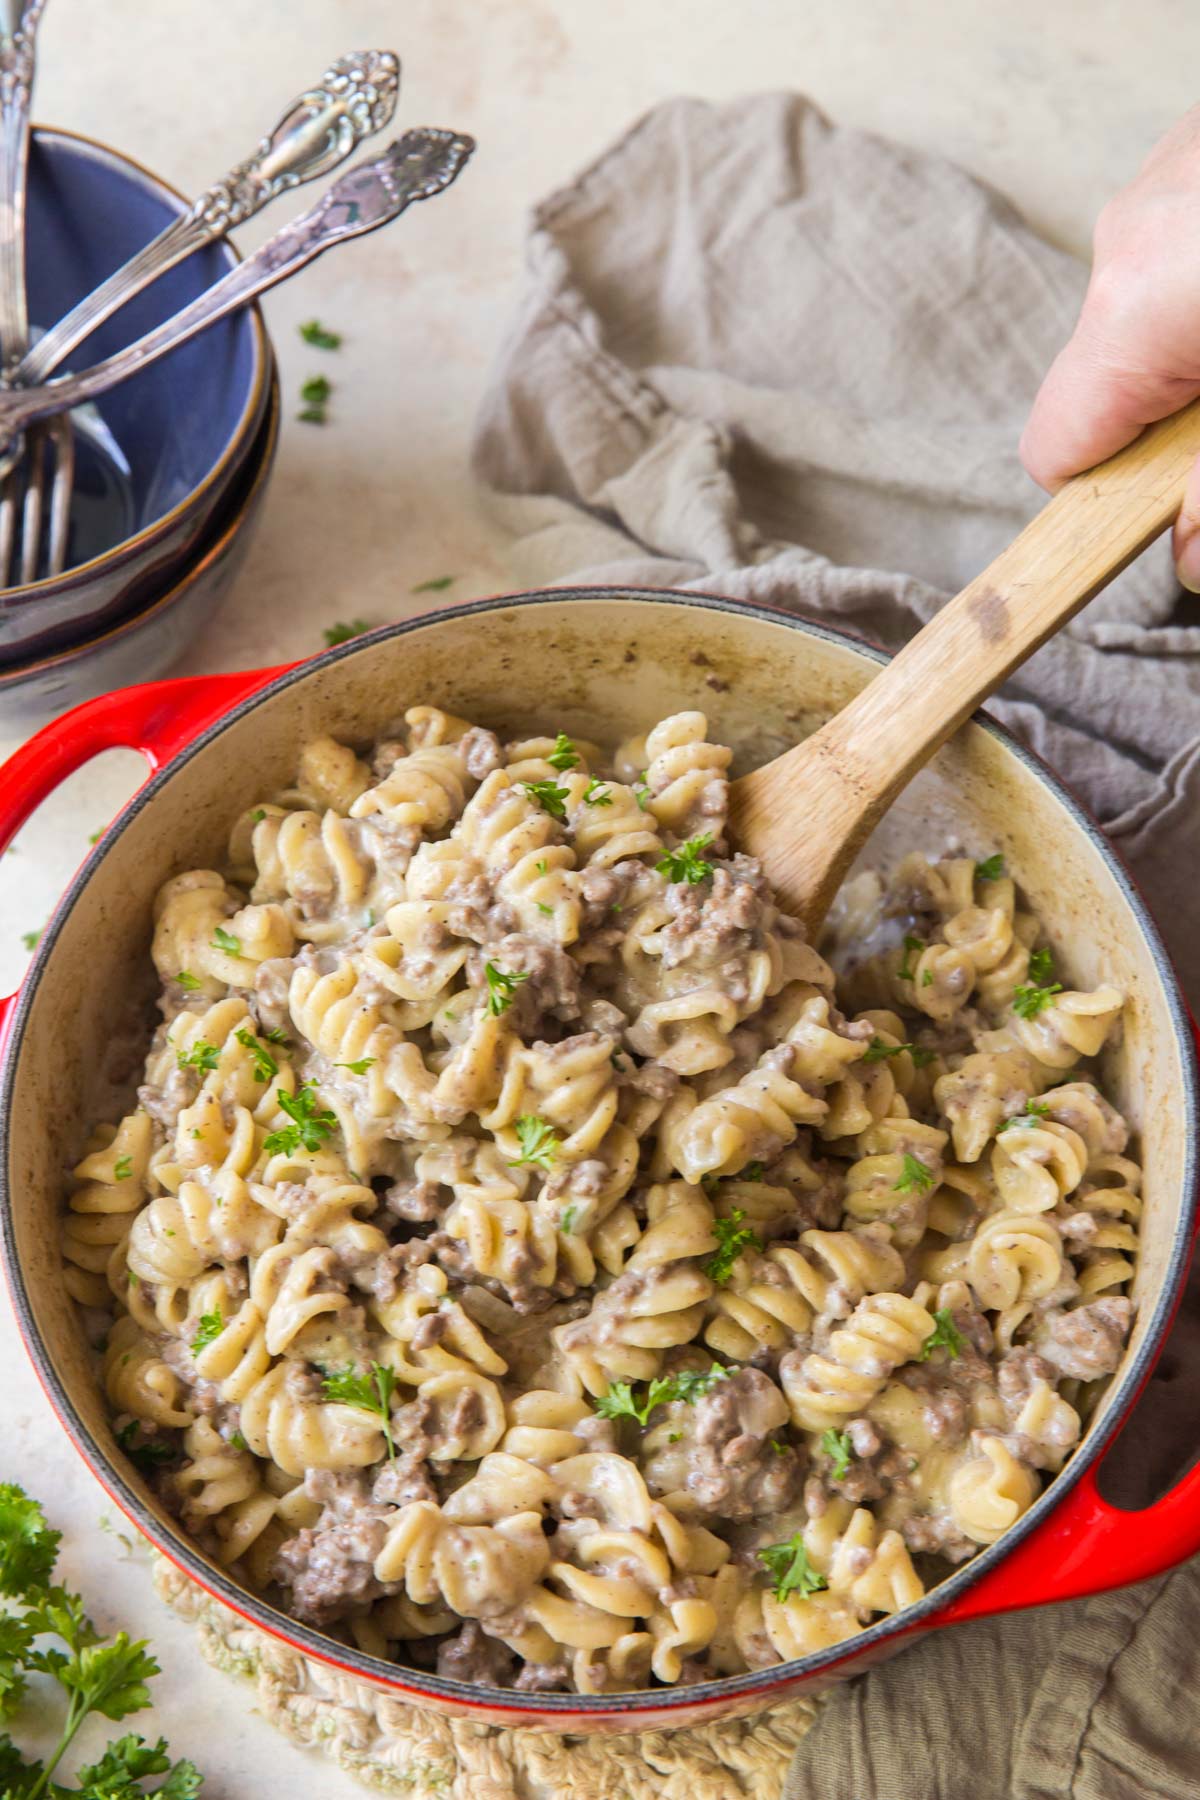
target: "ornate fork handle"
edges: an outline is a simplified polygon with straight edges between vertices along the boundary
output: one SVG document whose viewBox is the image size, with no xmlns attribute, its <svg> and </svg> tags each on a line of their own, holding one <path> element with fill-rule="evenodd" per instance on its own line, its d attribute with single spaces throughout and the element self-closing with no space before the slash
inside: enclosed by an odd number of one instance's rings
<svg viewBox="0 0 1200 1800">
<path fill-rule="evenodd" d="M 399 216 L 412 202 L 432 197 L 454 182 L 475 148 L 472 138 L 448 130 L 418 128 L 408 131 L 379 158 L 359 164 L 338 179 L 314 206 L 291 222 L 180 313 L 117 354 L 89 370 L 59 378 L 34 390 L 0 391 L 0 435 L 8 441 L 6 466 L 11 466 L 18 434 L 35 422 L 74 407 L 107 390 L 300 269 L 333 246 L 376 229 Z"/>
<path fill-rule="evenodd" d="M 25 193 L 30 111 L 34 75 L 36 35 L 46 0 L 26 0 L 12 21 L 10 5 L 0 9 L 0 169 L 0 353 L 6 373 L 12 371 L 29 345 L 25 269 Z"/>
<path fill-rule="evenodd" d="M 190 209 L 54 325 L 22 359 L 15 371 L 16 382 L 29 387 L 41 382 L 103 321 L 159 276 L 206 243 L 249 219 L 284 191 L 332 171 L 364 140 L 388 124 L 396 108 L 401 64 L 391 51 L 364 51 L 342 56 L 326 70 L 320 84 L 297 97 L 253 154 L 201 193 Z"/>
</svg>

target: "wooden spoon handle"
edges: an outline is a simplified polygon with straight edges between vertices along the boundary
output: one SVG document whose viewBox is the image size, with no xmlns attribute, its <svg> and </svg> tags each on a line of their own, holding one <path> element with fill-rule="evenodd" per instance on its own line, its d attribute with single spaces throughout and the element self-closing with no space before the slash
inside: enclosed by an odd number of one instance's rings
<svg viewBox="0 0 1200 1800">
<path fill-rule="evenodd" d="M 819 922 L 859 848 L 896 795 L 935 751 L 1003 680 L 1164 530 L 1178 511 L 1189 469 L 1200 451 L 1200 401 L 1147 429 L 1135 442 L 1092 470 L 1070 480 L 993 563 L 947 604 L 845 708 L 808 740 L 734 785 L 730 817 L 745 847 L 757 852 L 770 841 L 768 871 L 776 888 L 812 924 Z M 781 818 L 803 828 L 779 831 Z"/>
</svg>

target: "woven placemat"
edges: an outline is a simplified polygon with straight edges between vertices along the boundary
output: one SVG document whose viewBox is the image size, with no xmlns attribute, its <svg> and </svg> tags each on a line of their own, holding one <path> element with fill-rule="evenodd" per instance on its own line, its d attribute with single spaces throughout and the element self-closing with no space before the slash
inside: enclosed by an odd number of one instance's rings
<svg viewBox="0 0 1200 1800">
<path fill-rule="evenodd" d="M 254 1684 L 256 1709 L 277 1729 L 296 1742 L 319 1750 L 368 1787 L 411 1800 L 779 1800 L 791 1755 L 814 1721 L 819 1701 L 799 1698 L 746 1719 L 721 1722 L 704 1728 L 583 1739 L 473 1725 L 407 1706 L 315 1663 L 259 1631 L 216 1602 L 164 1559 L 155 1557 L 154 1581 L 157 1592 L 175 1611 L 195 1624 L 201 1653 L 216 1668 Z"/>
</svg>

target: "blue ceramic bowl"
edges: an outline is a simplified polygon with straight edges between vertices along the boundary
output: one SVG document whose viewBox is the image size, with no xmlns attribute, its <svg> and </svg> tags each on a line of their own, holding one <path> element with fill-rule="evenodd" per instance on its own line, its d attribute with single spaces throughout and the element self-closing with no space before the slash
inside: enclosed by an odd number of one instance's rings
<svg viewBox="0 0 1200 1800">
<path fill-rule="evenodd" d="M 147 604 L 180 574 L 205 537 L 262 430 L 273 360 L 261 315 L 252 308 L 225 320 L 76 414 L 78 470 L 72 521 L 74 564 L 63 575 L 0 592 L 0 670 L 83 641 Z M 31 145 L 27 215 L 29 310 L 32 330 L 48 327 L 188 207 L 188 201 L 140 166 L 109 148 L 69 132 L 37 128 Z M 236 251 L 224 240 L 198 251 L 98 328 L 72 355 L 71 367 L 90 367 L 186 305 L 236 263 Z"/>
<path fill-rule="evenodd" d="M 142 609 L 73 648 L 38 658 L 16 669 L 0 669 L 0 728 L 6 736 L 27 735 L 60 713 L 97 694 L 156 678 L 177 661 L 231 588 L 252 540 L 277 448 L 281 412 L 277 379 L 272 379 L 263 423 L 237 478 L 186 567 Z"/>
</svg>

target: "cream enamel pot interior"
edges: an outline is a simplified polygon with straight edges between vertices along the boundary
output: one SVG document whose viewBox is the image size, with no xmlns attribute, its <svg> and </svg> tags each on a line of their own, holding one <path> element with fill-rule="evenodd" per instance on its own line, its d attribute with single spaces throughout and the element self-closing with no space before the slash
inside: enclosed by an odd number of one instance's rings
<svg viewBox="0 0 1200 1800">
<path fill-rule="evenodd" d="M 295 1622 L 240 1588 L 182 1535 L 114 1442 L 82 1336 L 59 1275 L 57 1226 L 66 1168 L 79 1155 L 88 1119 L 106 1115 L 143 1044 L 152 998 L 149 950 L 152 899 L 163 879 L 186 868 L 221 865 L 229 824 L 241 809 L 291 781 L 300 745 L 321 730 L 363 745 L 415 702 L 435 702 L 511 733 L 560 728 L 609 742 L 678 708 L 702 707 L 715 737 L 738 748 L 737 770 L 776 754 L 846 702 L 873 674 L 880 658 L 857 643 L 784 614 L 706 596 L 598 589 L 525 595 L 446 610 L 353 641 L 291 670 L 157 683 L 91 701 L 40 733 L 0 773 L 0 848 L 58 780 L 105 746 L 138 747 L 156 772 L 85 862 L 47 931 L 21 992 L 6 1004 L 0 1114 L 5 1149 L 0 1177 L 6 1270 L 26 1343 L 59 1418 L 95 1474 L 150 1540 L 210 1593 L 295 1648 L 406 1698 L 484 1721 L 574 1731 L 672 1727 L 763 1707 L 803 1687 L 839 1678 L 934 1626 L 1121 1585 L 1157 1572 L 1200 1548 L 1200 1468 L 1139 1514 L 1105 1503 L 1095 1481 L 1100 1460 L 1149 1371 L 1176 1307 L 1190 1256 L 1196 1208 L 1197 1075 L 1191 1027 L 1153 921 L 1101 833 L 1035 758 L 989 723 L 967 725 L 901 799 L 874 849 L 894 840 L 935 850 L 957 831 L 970 852 L 1004 852 L 1075 984 L 1117 983 L 1129 996 L 1123 1040 L 1107 1060 L 1108 1091 L 1140 1131 L 1147 1197 L 1134 1338 L 1079 1451 L 1016 1527 L 904 1613 L 807 1660 L 684 1689 L 587 1698 L 475 1688 L 369 1657 Z"/>
</svg>

